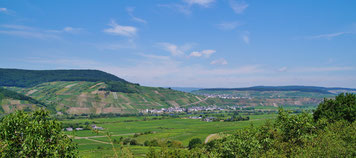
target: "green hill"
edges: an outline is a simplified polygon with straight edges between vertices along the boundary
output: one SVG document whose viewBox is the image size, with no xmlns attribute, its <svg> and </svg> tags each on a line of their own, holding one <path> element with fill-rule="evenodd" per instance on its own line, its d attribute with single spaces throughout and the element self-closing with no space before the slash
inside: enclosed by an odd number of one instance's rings
<svg viewBox="0 0 356 158">
<path fill-rule="evenodd" d="M 55 108 L 56 111 L 73 114 L 90 113 L 136 113 L 146 109 L 156 109 L 172 107 L 181 107 L 197 105 L 205 106 L 221 102 L 219 99 L 209 99 L 206 97 L 178 91 L 173 90 L 169 88 L 164 88 L 146 87 L 131 83 L 113 75 L 97 70 L 23 70 L 16 69 L 0 69 L 0 86 L 4 86 L 8 89 L 32 98 L 44 105 Z"/>
<path fill-rule="evenodd" d="M 265 108 L 265 106 L 272 106 L 276 107 L 280 106 L 301 107 L 315 107 L 325 98 L 331 98 L 335 97 L 338 93 L 356 93 L 356 89 L 346 88 L 333 88 L 310 86 L 254 86 L 256 87 L 238 88 L 217 88 L 203 89 L 192 91 L 193 94 L 208 96 L 213 97 L 233 99 L 235 104 L 245 106 L 252 107 Z"/>
</svg>

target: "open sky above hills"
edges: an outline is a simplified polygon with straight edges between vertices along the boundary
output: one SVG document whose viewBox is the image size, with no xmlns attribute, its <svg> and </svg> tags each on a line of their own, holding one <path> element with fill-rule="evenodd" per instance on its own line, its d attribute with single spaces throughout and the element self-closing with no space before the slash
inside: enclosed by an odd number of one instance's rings
<svg viewBox="0 0 356 158">
<path fill-rule="evenodd" d="M 259 85 L 305 85 L 356 88 L 356 1 L 341 0 L 337 1 L 328 0 L 262 1 L 218 0 L 176 0 L 172 1 L 158 0 L 120 0 L 92 1 L 80 0 L 72 1 L 54 0 L 50 1 L 10 0 L 0 0 L 0 68 L 50 69 L 99 69 L 116 75 L 129 81 L 149 86 L 222 87 L 243 87 Z"/>
</svg>

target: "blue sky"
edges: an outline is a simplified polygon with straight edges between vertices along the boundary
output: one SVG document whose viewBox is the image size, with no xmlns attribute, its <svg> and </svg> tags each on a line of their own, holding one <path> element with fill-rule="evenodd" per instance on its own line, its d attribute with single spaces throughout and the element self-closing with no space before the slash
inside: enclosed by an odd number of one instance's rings
<svg viewBox="0 0 356 158">
<path fill-rule="evenodd" d="M 129 81 L 149 86 L 214 87 L 243 87 L 259 85 L 307 85 L 332 87 L 336 86 L 356 88 L 356 1 L 342 0 L 299 0 L 291 1 L 279 0 L 267 1 L 213 0 L 107 0 L 103 1 L 71 0 L 0 0 L 0 67 L 5 68 L 44 69 L 99 69 L 116 75 Z"/>
</svg>

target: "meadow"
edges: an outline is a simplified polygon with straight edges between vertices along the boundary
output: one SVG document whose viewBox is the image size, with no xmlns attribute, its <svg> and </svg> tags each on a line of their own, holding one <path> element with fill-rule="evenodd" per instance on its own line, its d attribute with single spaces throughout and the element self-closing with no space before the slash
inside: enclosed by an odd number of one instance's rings
<svg viewBox="0 0 356 158">
<path fill-rule="evenodd" d="M 204 142 L 207 137 L 212 134 L 229 134 L 234 133 L 235 130 L 248 127 L 252 125 L 254 126 L 258 126 L 262 124 L 267 120 L 273 120 L 276 116 L 276 114 L 265 114 L 261 115 L 248 115 L 251 119 L 247 121 L 227 122 L 206 122 L 199 119 L 189 119 L 188 116 L 180 116 L 180 118 L 162 117 L 153 116 L 147 117 L 142 116 L 140 117 L 122 117 L 108 118 L 84 119 L 64 120 L 63 123 L 90 123 L 105 128 L 102 131 L 96 132 L 89 130 L 66 132 L 69 135 L 74 137 L 74 141 L 79 145 L 79 154 L 83 157 L 110 157 L 114 155 L 113 147 L 111 143 L 114 139 L 117 140 L 124 139 L 128 137 L 133 138 L 137 141 L 139 145 L 125 145 L 125 148 L 121 148 L 122 146 L 116 142 L 114 145 L 115 149 L 119 152 L 123 150 L 128 150 L 132 152 L 135 157 L 142 157 L 150 150 L 160 148 L 158 147 L 149 147 L 143 145 L 145 141 L 158 140 L 158 142 L 175 141 L 181 142 L 184 147 L 186 147 L 191 139 L 198 138 Z M 148 134 L 139 135 L 133 136 L 137 133 L 150 133 Z"/>
</svg>

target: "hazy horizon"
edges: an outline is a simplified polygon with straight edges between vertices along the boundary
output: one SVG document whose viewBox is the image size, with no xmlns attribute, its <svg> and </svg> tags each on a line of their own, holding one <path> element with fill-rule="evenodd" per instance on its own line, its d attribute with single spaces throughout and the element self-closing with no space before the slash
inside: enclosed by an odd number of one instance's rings
<svg viewBox="0 0 356 158">
<path fill-rule="evenodd" d="M 167 2 L 162 0 L 146 1 L 133 0 L 129 1 L 65 1 L 48 1 L 2 0 L 0 4 L 0 68 L 10 68 L 44 70 L 63 69 L 96 69 L 111 73 L 130 82 L 147 86 L 164 87 L 238 88 L 263 85 L 268 86 L 302 85 L 311 86 L 356 88 L 356 22 L 355 1 L 311 1 L 307 0 L 295 1 L 279 1 L 217 0 L 176 0 Z"/>
</svg>

